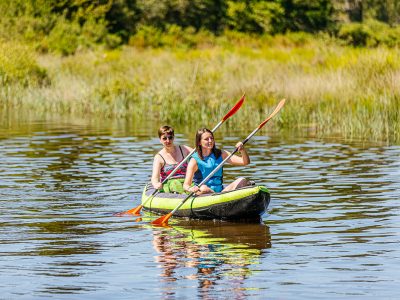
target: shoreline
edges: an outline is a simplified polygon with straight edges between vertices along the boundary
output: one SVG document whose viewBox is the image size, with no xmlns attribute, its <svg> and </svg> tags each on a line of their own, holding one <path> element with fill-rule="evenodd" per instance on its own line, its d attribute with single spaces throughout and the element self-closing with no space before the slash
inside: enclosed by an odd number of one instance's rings
<svg viewBox="0 0 400 300">
<path fill-rule="evenodd" d="M 48 54 L 44 55 L 32 54 L 31 63 L 45 71 L 47 78 L 44 84 L 21 84 L 14 82 L 5 85 L 0 94 L 0 102 L 4 108 L 16 111 L 30 110 L 38 114 L 89 116 L 98 116 L 102 118 L 129 118 L 135 115 L 161 122 L 198 124 L 217 119 L 246 92 L 246 101 L 235 120 L 235 126 L 252 126 L 255 120 L 262 120 L 282 98 L 287 99 L 287 105 L 273 125 L 280 129 L 298 129 L 309 127 L 318 134 L 338 133 L 346 137 L 354 136 L 358 137 L 394 141 L 400 140 L 400 53 L 399 49 L 375 48 L 371 49 L 343 47 L 316 40 L 302 46 L 270 47 L 266 45 L 254 48 L 240 46 L 230 49 L 217 46 L 204 49 L 142 49 L 126 46 L 118 50 L 89 50 L 65 57 Z M 26 72 L 27 82 L 35 73 Z"/>
</svg>

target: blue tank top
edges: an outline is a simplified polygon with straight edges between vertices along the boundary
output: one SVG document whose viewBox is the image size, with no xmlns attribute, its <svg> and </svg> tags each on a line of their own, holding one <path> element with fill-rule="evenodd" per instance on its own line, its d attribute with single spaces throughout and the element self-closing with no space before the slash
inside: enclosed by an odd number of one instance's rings
<svg viewBox="0 0 400 300">
<path fill-rule="evenodd" d="M 221 155 L 217 160 L 213 152 L 210 156 L 205 156 L 203 160 L 198 156 L 198 153 L 196 153 L 191 157 L 197 161 L 198 171 L 195 173 L 193 181 L 198 184 L 212 172 L 223 160 Z M 223 173 L 223 168 L 221 168 L 205 183 L 207 186 L 216 192 L 221 192 L 223 189 L 222 183 L 223 183 L 222 179 Z"/>
</svg>

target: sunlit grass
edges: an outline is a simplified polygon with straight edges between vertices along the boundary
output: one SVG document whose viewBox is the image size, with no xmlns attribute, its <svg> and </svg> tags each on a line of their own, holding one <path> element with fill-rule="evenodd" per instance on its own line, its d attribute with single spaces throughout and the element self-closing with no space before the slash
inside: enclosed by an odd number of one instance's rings
<svg viewBox="0 0 400 300">
<path fill-rule="evenodd" d="M 67 57 L 44 55 L 37 58 L 37 63 L 49 79 L 47 84 L 26 85 L 15 81 L 2 87 L 0 98 L 1 105 L 14 109 L 28 109 L 39 112 L 110 117 L 128 117 L 152 119 L 161 124 L 166 122 L 174 124 L 185 122 L 195 125 L 209 125 L 209 119 L 219 120 L 245 91 L 247 96 L 246 103 L 229 126 L 255 126 L 266 117 L 281 98 L 287 98 L 287 104 L 273 124 L 280 127 L 293 129 L 306 128 L 320 134 L 339 134 L 344 136 L 373 139 L 400 140 L 400 99 L 400 51 L 396 49 L 377 48 L 373 49 L 357 49 L 341 46 L 322 40 L 303 41 L 298 45 L 279 36 L 274 40 L 252 40 L 239 42 L 237 47 L 227 46 L 225 41 L 216 41 L 214 46 L 201 49 L 141 49 L 128 46 L 120 50 L 83 52 Z M 22 75 L 29 79 L 31 74 Z"/>
</svg>

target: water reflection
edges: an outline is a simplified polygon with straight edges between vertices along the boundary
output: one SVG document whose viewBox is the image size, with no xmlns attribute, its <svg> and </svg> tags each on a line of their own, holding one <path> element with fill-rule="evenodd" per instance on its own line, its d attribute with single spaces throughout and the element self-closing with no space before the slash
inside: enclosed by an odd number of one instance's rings
<svg viewBox="0 0 400 300">
<path fill-rule="evenodd" d="M 113 217 L 111 213 L 138 206 L 143 187 L 150 177 L 152 160 L 159 147 L 156 131 L 158 124 L 137 124 L 126 121 L 116 122 L 82 120 L 67 122 L 53 120 L 49 122 L 9 122 L 0 131 L 0 267 L 3 271 L 0 289 L 4 298 L 59 298 L 63 295 L 77 298 L 108 299 L 116 294 L 124 298 L 146 297 L 157 298 L 231 298 L 262 297 L 296 299 L 298 295 L 317 296 L 342 299 L 353 293 L 365 297 L 378 294 L 394 300 L 398 290 L 399 234 L 400 147 L 395 145 L 371 144 L 335 139 L 317 139 L 263 131 L 248 143 L 253 163 L 246 167 L 227 167 L 224 171 L 227 182 L 238 176 L 248 177 L 272 190 L 268 214 L 263 216 L 264 224 L 238 224 L 172 220 L 173 229 L 156 229 L 147 227 L 148 220 L 136 222 L 131 218 Z M 226 131 L 224 126 L 217 134 L 218 145 L 230 151 L 234 144 L 248 134 L 245 129 Z M 191 144 L 192 128 L 177 128 L 179 142 Z M 19 287 L 21 281 L 27 285 L 22 291 Z"/>
<path fill-rule="evenodd" d="M 155 259 L 162 269 L 160 276 L 162 277 L 164 298 L 170 298 L 178 288 L 179 284 L 174 282 L 181 280 L 188 280 L 196 282 L 198 295 L 205 299 L 213 298 L 211 290 L 215 296 L 215 289 L 223 290 L 226 297 L 231 294 L 234 299 L 243 299 L 246 295 L 246 289 L 244 285 L 247 278 L 251 276 L 260 260 L 264 250 L 271 247 L 271 237 L 269 231 L 269 227 L 263 224 L 230 223 L 226 222 L 202 221 L 187 221 L 177 220 L 171 228 L 153 228 L 153 245 L 157 253 Z"/>
</svg>

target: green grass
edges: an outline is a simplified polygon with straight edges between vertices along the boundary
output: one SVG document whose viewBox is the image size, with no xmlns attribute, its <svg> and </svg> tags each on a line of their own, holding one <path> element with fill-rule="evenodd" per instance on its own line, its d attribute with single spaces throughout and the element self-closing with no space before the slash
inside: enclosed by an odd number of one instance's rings
<svg viewBox="0 0 400 300">
<path fill-rule="evenodd" d="M 32 49 L 26 56 L 14 56 L 12 63 L 19 71 L 14 71 L 8 59 L 10 44 L 0 43 L 0 78 L 14 78 L 3 82 L 3 87 L 0 91 L 0 103 L 9 109 L 31 110 L 40 113 L 87 115 L 113 118 L 128 117 L 152 119 L 159 124 L 188 122 L 194 126 L 210 124 L 209 119 L 219 120 L 240 97 L 245 91 L 247 98 L 244 106 L 228 126 L 246 126 L 253 128 L 270 113 L 281 98 L 287 98 L 287 105 L 272 123 L 275 127 L 292 129 L 306 129 L 320 135 L 337 134 L 348 137 L 394 141 L 400 141 L 400 51 L 396 48 L 389 49 L 381 47 L 371 49 L 343 47 L 327 38 L 292 37 L 258 38 L 235 36 L 228 38 L 224 36 L 196 48 L 147 48 L 128 46 L 118 50 L 89 50 L 65 57 L 49 54 L 35 55 Z"/>
</svg>

